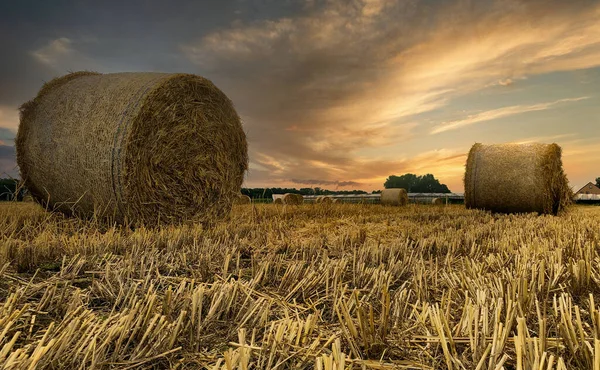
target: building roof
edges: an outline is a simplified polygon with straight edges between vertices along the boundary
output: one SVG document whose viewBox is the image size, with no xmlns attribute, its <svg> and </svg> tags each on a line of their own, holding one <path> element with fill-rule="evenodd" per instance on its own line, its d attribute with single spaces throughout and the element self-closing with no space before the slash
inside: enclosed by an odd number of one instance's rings
<svg viewBox="0 0 600 370">
<path fill-rule="evenodd" d="M 585 185 L 578 191 L 575 193 L 577 194 L 583 191 L 591 185 L 594 188 L 598 190 L 600 190 L 600 188 L 597 187 L 594 183 L 590 182 Z"/>
</svg>

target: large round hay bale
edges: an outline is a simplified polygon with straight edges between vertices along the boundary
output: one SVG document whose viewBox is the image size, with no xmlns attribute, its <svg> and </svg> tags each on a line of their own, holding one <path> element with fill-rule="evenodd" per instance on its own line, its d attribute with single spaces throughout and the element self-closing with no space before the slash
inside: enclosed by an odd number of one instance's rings
<svg viewBox="0 0 600 370">
<path fill-rule="evenodd" d="M 240 194 L 234 199 L 234 204 L 242 205 L 245 204 L 251 204 L 252 200 L 251 199 L 248 195 Z"/>
<path fill-rule="evenodd" d="M 406 189 L 396 188 L 389 189 L 384 189 L 381 193 L 381 205 L 399 206 L 403 206 L 408 204 L 408 195 Z"/>
<path fill-rule="evenodd" d="M 17 161 L 26 186 L 36 200 L 51 209 L 86 217 L 93 215 L 137 223 L 174 222 L 189 220 L 204 220 L 226 215 L 230 211 L 232 202 L 239 193 L 248 162 L 246 137 L 239 117 L 228 97 L 207 79 L 191 74 L 135 73 L 102 74 L 87 72 L 77 72 L 55 79 L 44 85 L 36 97 L 21 107 L 21 118 L 16 141 Z"/>
<path fill-rule="evenodd" d="M 299 205 L 303 203 L 303 196 L 299 194 L 290 193 L 286 193 L 282 199 L 283 199 L 283 203 L 287 205 Z"/>
<path fill-rule="evenodd" d="M 432 204 L 435 205 L 444 205 L 446 203 L 445 200 L 446 199 L 440 198 L 435 198 L 433 199 L 432 200 Z"/>
<path fill-rule="evenodd" d="M 572 194 L 562 167 L 561 148 L 556 144 L 511 144 L 485 145 L 477 143 L 471 148 L 467 161 L 464 181 L 465 189 L 465 204 L 467 208 L 483 209 L 495 212 L 510 213 L 537 212 L 543 214 L 557 214 L 571 202 Z"/>
</svg>

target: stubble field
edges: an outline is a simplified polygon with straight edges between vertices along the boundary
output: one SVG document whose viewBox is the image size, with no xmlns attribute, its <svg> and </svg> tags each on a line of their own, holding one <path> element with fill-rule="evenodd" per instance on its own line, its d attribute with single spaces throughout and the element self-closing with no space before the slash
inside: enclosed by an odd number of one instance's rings
<svg viewBox="0 0 600 370">
<path fill-rule="evenodd" d="M 383 369 L 406 368 L 441 369 L 600 369 L 600 207 L 574 207 L 566 216 L 498 215 L 451 206 L 412 205 L 400 208 L 371 205 L 307 205 L 297 206 L 251 205 L 235 206 L 230 219 L 208 228 L 189 226 L 134 230 L 108 227 L 49 214 L 32 203 L 0 204 L 0 369 L 131 369 L 135 368 L 222 369 Z"/>
</svg>

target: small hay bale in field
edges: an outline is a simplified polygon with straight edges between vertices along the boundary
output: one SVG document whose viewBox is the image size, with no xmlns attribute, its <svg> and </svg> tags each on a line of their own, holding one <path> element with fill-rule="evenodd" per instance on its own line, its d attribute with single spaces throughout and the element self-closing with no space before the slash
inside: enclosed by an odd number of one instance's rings
<svg viewBox="0 0 600 370">
<path fill-rule="evenodd" d="M 467 208 L 489 210 L 494 212 L 509 213 L 537 212 L 541 214 L 557 214 L 563 210 L 571 203 L 572 192 L 568 185 L 568 180 L 563 171 L 561 157 L 562 149 L 556 144 L 511 144 L 485 145 L 477 143 L 471 148 L 467 161 L 464 181 L 465 187 L 465 204 Z"/>
<path fill-rule="evenodd" d="M 343 202 L 340 201 L 342 200 L 338 198 L 334 198 L 332 201 L 333 204 L 338 204 Z"/>
<path fill-rule="evenodd" d="M 299 194 L 290 193 L 286 193 L 283 198 L 283 203 L 287 205 L 299 205 L 303 203 L 303 196 Z"/>
<path fill-rule="evenodd" d="M 234 199 L 234 204 L 242 205 L 243 204 L 251 204 L 252 200 L 251 199 L 248 195 L 240 194 Z"/>
<path fill-rule="evenodd" d="M 333 201 L 331 197 L 325 196 L 321 199 L 321 204 L 331 204 Z"/>
<path fill-rule="evenodd" d="M 274 198 L 273 204 L 283 204 L 283 199 L 281 198 L 276 198 L 275 200 Z"/>
<path fill-rule="evenodd" d="M 323 202 L 322 201 L 324 197 L 325 196 L 317 196 L 315 199 L 315 204 L 319 204 Z"/>
<path fill-rule="evenodd" d="M 381 193 L 381 205 L 399 206 L 403 206 L 408 204 L 408 195 L 406 189 L 396 188 L 390 189 L 384 189 Z"/>
<path fill-rule="evenodd" d="M 444 205 L 446 203 L 444 199 L 442 198 L 436 198 L 432 199 L 432 204 L 435 205 Z"/>
<path fill-rule="evenodd" d="M 119 222 L 147 223 L 206 220 L 224 216 L 230 211 L 232 202 L 239 193 L 248 162 L 246 137 L 239 117 L 227 96 L 207 79 L 189 74 L 145 73 L 125 73 L 103 74 L 88 72 L 77 72 L 46 82 L 35 98 L 20 107 L 21 117 L 16 141 L 17 159 L 22 178 L 34 199 L 50 209 L 83 217 L 100 216 Z"/>
</svg>

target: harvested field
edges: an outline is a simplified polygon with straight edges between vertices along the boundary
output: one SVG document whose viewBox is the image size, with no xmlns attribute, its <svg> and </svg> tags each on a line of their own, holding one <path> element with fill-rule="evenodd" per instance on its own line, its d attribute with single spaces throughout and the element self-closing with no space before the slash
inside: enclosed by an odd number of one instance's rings
<svg viewBox="0 0 600 370">
<path fill-rule="evenodd" d="M 409 205 L 405 207 L 339 204 L 334 207 L 253 205 L 235 206 L 229 220 L 217 222 L 211 230 L 191 225 L 150 229 L 107 228 L 57 214 L 46 213 L 35 203 L 0 203 L 0 369 L 67 368 L 123 369 L 141 368 L 278 369 L 596 369 L 600 361 L 600 314 L 594 300 L 600 292 L 600 207 L 575 207 L 565 216 L 502 215 L 456 206 Z"/>
</svg>

